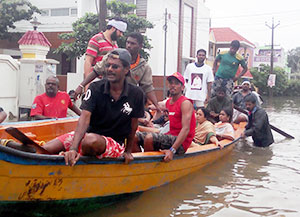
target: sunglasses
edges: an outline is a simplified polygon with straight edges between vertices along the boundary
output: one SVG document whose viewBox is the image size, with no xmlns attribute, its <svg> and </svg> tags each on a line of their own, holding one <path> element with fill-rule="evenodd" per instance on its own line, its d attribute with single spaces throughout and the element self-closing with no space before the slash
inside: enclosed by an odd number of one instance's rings
<svg viewBox="0 0 300 217">
<path fill-rule="evenodd" d="M 117 69 L 121 66 L 116 64 L 110 64 L 108 63 L 104 65 L 106 66 L 104 67 L 109 68 L 111 65 L 112 69 Z"/>
</svg>

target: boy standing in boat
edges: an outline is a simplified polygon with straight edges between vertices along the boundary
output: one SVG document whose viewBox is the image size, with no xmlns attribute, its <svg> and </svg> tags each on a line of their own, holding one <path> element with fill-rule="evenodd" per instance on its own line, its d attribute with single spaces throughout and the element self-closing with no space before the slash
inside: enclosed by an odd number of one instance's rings
<svg viewBox="0 0 300 217">
<path fill-rule="evenodd" d="M 164 161 L 167 162 L 172 161 L 174 154 L 184 154 L 190 145 L 194 137 L 196 124 L 195 113 L 193 107 L 193 103 L 189 99 L 182 95 L 184 88 L 185 82 L 183 76 L 177 72 L 172 75 L 168 77 L 169 89 L 171 97 L 167 100 L 166 105 L 169 113 L 170 129 L 168 133 L 164 134 L 155 133 L 137 132 L 136 142 L 137 144 L 143 146 L 145 151 L 161 151 L 165 154 Z"/>
<path fill-rule="evenodd" d="M 131 152 L 134 137 L 138 124 L 138 118 L 143 117 L 144 113 L 144 95 L 142 90 L 138 87 L 127 82 L 125 76 L 129 73 L 131 56 L 126 49 L 115 49 L 110 54 L 105 65 L 107 72 L 106 78 L 96 82 L 91 83 L 86 93 L 81 106 L 82 111 L 69 151 L 63 153 L 67 165 L 73 166 L 78 160 L 80 155 L 96 156 L 100 158 L 105 157 L 118 157 L 123 155 L 125 159 L 125 163 L 129 163 L 133 159 Z"/>
<path fill-rule="evenodd" d="M 248 117 L 249 120 L 245 130 L 242 135 L 243 138 L 250 136 L 252 136 L 254 143 L 255 146 L 264 147 L 271 145 L 274 141 L 269 122 L 267 113 L 261 108 L 256 105 L 257 100 L 256 96 L 252 95 L 249 95 L 245 97 L 245 102 L 246 108 L 249 112 Z"/>
</svg>

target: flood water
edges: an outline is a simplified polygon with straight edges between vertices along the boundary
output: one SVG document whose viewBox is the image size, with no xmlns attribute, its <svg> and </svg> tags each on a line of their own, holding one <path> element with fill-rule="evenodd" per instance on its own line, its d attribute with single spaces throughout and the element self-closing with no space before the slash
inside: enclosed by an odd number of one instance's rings
<svg viewBox="0 0 300 217">
<path fill-rule="evenodd" d="M 289 140 L 273 131 L 273 135 L 275 139 L 275 143 L 268 148 L 259 148 L 251 146 L 251 142 L 239 143 L 231 153 L 213 164 L 206 167 L 194 173 L 172 183 L 143 193 L 128 200 L 119 201 L 115 204 L 92 213 L 81 215 L 87 217 L 105 217 L 109 216 L 120 217 L 138 217 L 142 216 L 149 217 L 185 216 L 186 217 L 201 216 L 228 217 L 277 216 L 300 217 L 300 132 L 300 98 L 274 98 L 265 102 L 264 107 L 269 115 L 270 123 L 277 127 L 294 136 L 295 140 Z"/>
</svg>

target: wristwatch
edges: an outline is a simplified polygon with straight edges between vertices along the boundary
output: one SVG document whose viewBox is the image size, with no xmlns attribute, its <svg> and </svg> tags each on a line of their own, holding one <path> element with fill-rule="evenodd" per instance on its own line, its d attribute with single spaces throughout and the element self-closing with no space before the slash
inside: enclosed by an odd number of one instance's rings
<svg viewBox="0 0 300 217">
<path fill-rule="evenodd" d="M 174 154 L 176 153 L 176 148 L 175 150 L 172 146 L 169 150 Z"/>
</svg>

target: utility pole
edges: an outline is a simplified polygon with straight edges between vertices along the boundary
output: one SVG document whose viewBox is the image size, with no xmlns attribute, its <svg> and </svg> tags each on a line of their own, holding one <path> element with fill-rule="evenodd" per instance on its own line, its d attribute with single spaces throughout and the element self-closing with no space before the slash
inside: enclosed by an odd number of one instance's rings
<svg viewBox="0 0 300 217">
<path fill-rule="evenodd" d="M 105 20 L 107 16 L 107 5 L 106 0 L 99 0 L 99 11 L 96 12 L 98 12 L 99 28 L 100 31 L 105 31 L 106 24 L 106 20 Z"/>
<path fill-rule="evenodd" d="M 274 30 L 280 23 L 279 21 L 274 27 L 274 17 L 272 17 L 272 26 L 269 26 L 266 21 L 265 25 L 268 27 L 272 30 L 271 45 L 271 52 L 270 67 L 270 74 L 273 74 L 273 70 L 274 54 Z M 272 97 L 273 96 L 272 87 L 270 87 L 269 91 L 269 95 Z"/>
<path fill-rule="evenodd" d="M 165 100 L 166 94 L 166 58 L 167 52 L 166 54 L 167 50 L 167 15 L 168 17 L 167 11 L 167 7 L 165 10 L 165 23 L 163 27 L 164 32 L 165 30 L 164 41 L 164 70 L 163 87 L 163 97 Z"/>
</svg>

